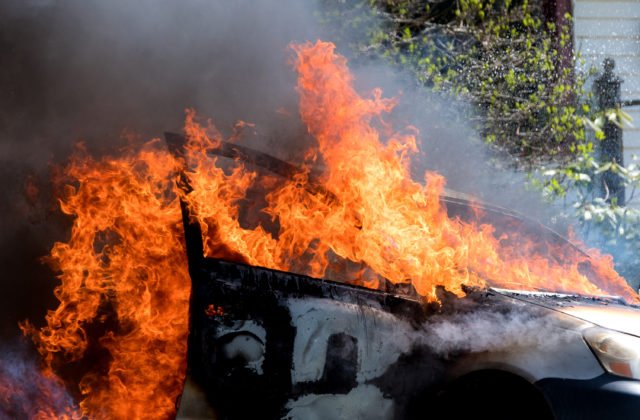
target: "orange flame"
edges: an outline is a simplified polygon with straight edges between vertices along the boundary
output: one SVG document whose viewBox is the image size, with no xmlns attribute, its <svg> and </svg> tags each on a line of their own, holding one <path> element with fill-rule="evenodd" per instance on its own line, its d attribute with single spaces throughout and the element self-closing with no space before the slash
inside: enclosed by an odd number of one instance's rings
<svg viewBox="0 0 640 420">
<path fill-rule="evenodd" d="M 237 164 L 228 177 L 204 152 L 219 145 L 220 135 L 211 141 L 190 115 L 187 121 L 187 133 L 192 138 L 187 161 L 195 191 L 187 198 L 203 229 L 207 255 L 240 258 L 249 263 L 284 270 L 293 270 L 319 277 L 335 272 L 336 260 L 348 261 L 363 277 L 350 280 L 371 285 L 381 276 L 395 283 L 411 282 L 418 292 L 430 300 L 436 299 L 436 286 L 442 286 L 459 295 L 463 295 L 462 286 L 486 286 L 599 294 L 609 290 L 637 303 L 638 296 L 613 269 L 611 260 L 594 255 L 591 259 L 576 249 L 566 246 L 554 252 L 552 242 L 543 248 L 524 237 L 496 236 L 494 227 L 488 224 L 468 223 L 456 218 L 450 218 L 439 199 L 444 187 L 444 177 L 434 173 L 426 173 L 425 184 L 412 181 L 409 171 L 409 159 L 417 151 L 415 135 L 392 133 L 381 117 L 397 103 L 392 99 L 384 99 L 378 89 L 368 98 L 361 97 L 352 87 L 352 77 L 344 58 L 334 53 L 334 44 L 319 41 L 315 44 L 294 45 L 301 116 L 318 143 L 317 156 L 310 150 L 311 161 L 318 158 L 324 163 L 323 188 L 331 194 L 310 194 L 308 169 L 267 194 L 265 212 L 280 225 L 275 236 L 259 225 L 254 228 L 243 228 L 238 218 L 238 203 L 259 177 Z M 562 258 L 554 260 L 548 256 L 562 251 Z M 383 143 L 381 131 L 390 133 Z"/>
<path fill-rule="evenodd" d="M 74 183 L 65 187 L 65 195 L 60 201 L 62 211 L 75 217 L 69 243 L 55 243 L 50 256 L 51 263 L 60 270 L 60 284 L 54 291 L 61 305 L 46 315 L 47 325 L 39 330 L 27 323 L 22 328 L 33 336 L 47 366 L 56 370 L 66 366 L 88 366 L 79 383 L 80 405 L 83 414 L 91 418 L 169 418 L 175 413 L 175 401 L 181 392 L 185 365 L 188 316 L 189 281 L 184 248 L 181 242 L 181 219 L 172 173 L 177 162 L 155 142 L 150 142 L 139 152 L 116 158 L 107 158 L 97 161 L 83 155 L 77 156 L 65 170 L 65 175 Z"/>
<path fill-rule="evenodd" d="M 345 58 L 335 54 L 333 44 L 322 42 L 294 45 L 301 116 L 318 145 L 308 151 L 304 168 L 289 181 L 254 173 L 239 162 L 231 163 L 212 158 L 206 153 L 220 146 L 222 135 L 212 126 L 200 127 L 192 111 L 187 112 L 184 161 L 177 161 L 155 141 L 119 157 L 95 160 L 81 152 L 64 171 L 68 184 L 60 201 L 62 211 L 75 217 L 69 242 L 54 244 L 49 260 L 59 272 L 60 285 L 54 291 L 61 304 L 46 315 L 46 325 L 39 329 L 26 322 L 22 329 L 33 337 L 45 363 L 45 372 L 56 371 L 68 384 L 79 383 L 72 391 L 80 400 L 78 414 L 73 409 L 31 411 L 30 417 L 165 418 L 173 416 L 184 377 L 188 320 L 189 279 L 182 240 L 179 195 L 186 201 L 202 228 L 206 255 L 376 287 L 381 278 L 396 283 L 411 283 L 426 300 L 435 300 L 437 285 L 463 296 L 463 286 L 488 286 L 594 294 L 613 293 L 637 303 L 639 298 L 614 270 L 611 258 L 594 253 L 590 257 L 573 247 L 539 242 L 510 233 L 499 233 L 493 225 L 450 217 L 440 200 L 446 180 L 436 173 L 425 173 L 424 184 L 410 179 L 409 160 L 417 150 L 414 130 L 395 134 L 382 118 L 397 103 L 375 90 L 369 98 L 355 92 Z M 193 191 L 188 194 L 175 188 L 174 170 L 184 167 Z M 318 189 L 312 166 L 324 168 Z M 10 392 L 0 380 L 0 400 Z M 262 211 L 245 211 L 249 201 Z"/>
</svg>

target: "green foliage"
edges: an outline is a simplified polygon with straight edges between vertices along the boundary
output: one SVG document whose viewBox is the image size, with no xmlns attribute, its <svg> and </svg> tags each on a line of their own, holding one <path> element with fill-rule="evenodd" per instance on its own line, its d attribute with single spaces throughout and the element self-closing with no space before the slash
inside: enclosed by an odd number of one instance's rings
<svg viewBox="0 0 640 420">
<path fill-rule="evenodd" d="M 543 22 L 539 2 L 500 0 L 464 0 L 427 3 L 415 0 L 370 0 L 342 3 L 340 14 L 344 17 L 359 11 L 358 18 L 350 20 L 352 27 L 360 28 L 354 48 L 361 53 L 379 56 L 414 72 L 418 81 L 434 90 L 450 93 L 474 105 L 475 113 L 469 117 L 484 140 L 497 150 L 507 152 L 516 166 L 524 165 L 528 167 L 542 160 L 570 157 L 572 146 L 585 140 L 584 118 L 590 111 L 584 107 L 589 99 L 583 89 L 585 75 L 576 73 L 571 59 L 563 55 L 563 49 L 571 46 L 571 35 L 567 25 L 560 28 Z M 369 6 L 368 15 L 363 14 L 365 4 Z M 378 24 L 371 24 L 375 18 Z"/>
</svg>

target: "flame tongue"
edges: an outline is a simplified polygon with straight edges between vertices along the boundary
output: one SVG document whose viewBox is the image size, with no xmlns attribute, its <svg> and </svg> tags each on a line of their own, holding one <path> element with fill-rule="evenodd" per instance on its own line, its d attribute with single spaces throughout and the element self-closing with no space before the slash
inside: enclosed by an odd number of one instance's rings
<svg viewBox="0 0 640 420">
<path fill-rule="evenodd" d="M 250 263 L 283 270 L 293 270 L 319 277 L 338 273 L 338 261 L 347 261 L 351 266 L 348 281 L 371 284 L 380 276 L 396 283 L 411 282 L 418 292 L 430 300 L 436 299 L 436 286 L 441 285 L 461 296 L 463 285 L 484 287 L 488 283 L 498 287 L 600 294 L 610 289 L 634 302 L 638 297 L 614 271 L 610 260 L 597 256 L 591 259 L 574 248 L 535 243 L 529 239 L 511 234 L 498 236 L 491 225 L 465 222 L 448 216 L 439 199 L 446 181 L 438 174 L 427 172 L 424 185 L 412 180 L 409 173 L 409 158 L 417 150 L 415 137 L 411 132 L 404 134 L 392 133 L 381 117 L 391 110 L 397 101 L 382 98 L 378 89 L 368 98 L 363 98 L 351 87 L 352 79 L 344 58 L 335 53 L 333 44 L 320 41 L 314 44 L 292 45 L 296 55 L 295 67 L 299 75 L 298 88 L 302 118 L 317 141 L 317 153 L 311 149 L 309 165 L 318 157 L 324 164 L 323 188 L 331 194 L 309 193 L 308 173 L 303 172 L 290 181 L 271 189 L 266 196 L 267 203 L 263 211 L 278 223 L 279 229 L 275 235 L 260 227 L 246 228 L 238 220 L 238 202 L 260 177 L 238 165 L 230 175 L 225 175 L 203 150 L 215 146 L 216 141 L 207 140 L 206 130 L 197 125 L 191 113 L 186 128 L 192 139 L 188 160 L 195 191 L 187 199 L 200 220 L 207 240 L 208 256 L 226 257 L 211 251 L 224 245 L 226 256 L 234 255 Z M 556 261 L 549 258 L 553 254 L 563 256 Z M 384 143 L 381 132 L 387 134 Z"/>
<path fill-rule="evenodd" d="M 384 146 L 372 122 L 393 108 L 395 101 L 381 98 L 381 92 L 377 89 L 369 99 L 362 98 L 351 87 L 351 77 L 344 58 L 334 54 L 332 43 L 319 43 L 294 46 L 298 58 L 295 69 L 300 73 L 298 87 L 301 98 L 301 114 L 310 131 L 318 141 L 320 151 L 328 169 L 326 188 L 338 195 L 341 205 L 333 208 L 322 229 L 315 232 L 339 256 L 364 263 L 382 276 L 396 283 L 411 281 L 419 293 L 430 298 L 435 298 L 435 286 L 450 278 L 448 286 L 452 291 L 460 293 L 460 284 L 483 285 L 482 280 L 469 274 L 467 264 L 461 263 L 466 257 L 466 249 L 452 239 L 460 238 L 459 223 L 449 221 L 438 199 L 445 182 L 438 174 L 427 174 L 426 187 L 412 181 L 409 174 L 409 155 L 416 151 L 416 138 L 412 135 L 391 135 Z M 297 231 L 305 226 L 305 219 L 299 218 L 286 222 L 289 229 Z M 301 213 L 309 207 L 305 204 L 299 207 Z M 279 206 L 286 206 L 286 199 L 280 201 Z M 306 215 L 313 217 L 313 208 Z"/>
<path fill-rule="evenodd" d="M 57 309 L 48 313 L 46 326 L 38 331 L 28 324 L 24 326 L 25 331 L 33 335 L 48 366 L 57 368 L 72 361 L 78 366 L 89 366 L 80 383 L 82 413 L 92 418 L 168 418 L 175 412 L 175 401 L 181 391 L 185 365 L 189 287 L 184 250 L 180 238 L 181 218 L 172 176 L 175 163 L 171 156 L 152 142 L 140 151 L 115 159 L 93 160 L 85 156 L 77 156 L 65 171 L 76 187 L 66 187 L 66 196 L 61 199 L 62 211 L 75 217 L 69 242 L 55 244 L 50 257 L 51 262 L 61 270 L 61 284 L 54 290 L 61 303 Z"/>
</svg>

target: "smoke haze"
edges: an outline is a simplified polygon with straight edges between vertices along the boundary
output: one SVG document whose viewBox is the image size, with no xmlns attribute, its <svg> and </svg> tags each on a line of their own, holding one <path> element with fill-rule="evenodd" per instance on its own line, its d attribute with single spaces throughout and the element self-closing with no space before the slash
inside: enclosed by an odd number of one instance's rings
<svg viewBox="0 0 640 420">
<path fill-rule="evenodd" d="M 77 141 L 83 140 L 91 153 L 115 153 L 134 137 L 145 140 L 182 127 L 185 107 L 194 107 L 202 117 L 210 117 L 223 132 L 229 132 L 234 122 L 239 119 L 256 123 L 256 130 L 264 142 L 287 143 L 305 133 L 296 114 L 295 75 L 287 63 L 289 43 L 294 40 L 314 40 L 321 35 L 307 4 L 296 1 L 138 1 L 32 1 L 0 2 L 0 173 L 2 181 L 0 254 L 2 269 L 0 292 L 5 298 L 2 311 L 2 334 L 16 334 L 16 320 L 28 317 L 38 323 L 46 309 L 56 305 L 51 291 L 56 281 L 51 270 L 40 262 L 55 240 L 64 240 L 68 234 L 68 220 L 57 213 L 49 190 L 50 164 L 64 164 Z"/>
<path fill-rule="evenodd" d="M 295 160 L 304 150 L 308 134 L 298 118 L 298 97 L 295 89 L 296 77 L 289 64 L 289 42 L 322 39 L 333 41 L 331 31 L 315 18 L 316 3 L 291 0 L 197 1 L 95 1 L 11 0 L 0 3 L 0 173 L 2 185 L 0 235 L 1 293 L 4 299 L 0 332 L 4 336 L 17 334 L 16 321 L 30 317 L 37 324 L 56 303 L 52 290 L 56 282 L 52 271 L 40 261 L 55 241 L 67 239 L 70 220 L 57 212 L 48 181 L 52 164 L 63 164 L 79 139 L 95 154 L 114 153 L 132 141 L 161 137 L 164 131 L 179 131 L 183 123 L 185 108 L 194 108 L 202 118 L 210 118 L 226 134 L 238 119 L 257 124 L 250 145 L 281 158 Z M 498 173 L 486 163 L 486 151 L 467 126 L 449 118 L 448 108 L 464 106 L 416 89 L 416 83 L 380 64 L 360 62 L 353 66 L 359 88 L 366 90 L 382 85 L 385 97 L 401 94 L 399 107 L 390 118 L 398 128 L 411 123 L 420 129 L 424 154 L 414 168 L 418 179 L 426 169 L 439 171 L 447 177 L 449 186 L 507 206 L 515 206 L 522 210 L 542 209 L 535 196 L 522 191 L 521 183 L 513 181 L 513 173 Z M 345 55 L 348 41 L 344 41 L 338 50 Z"/>
</svg>

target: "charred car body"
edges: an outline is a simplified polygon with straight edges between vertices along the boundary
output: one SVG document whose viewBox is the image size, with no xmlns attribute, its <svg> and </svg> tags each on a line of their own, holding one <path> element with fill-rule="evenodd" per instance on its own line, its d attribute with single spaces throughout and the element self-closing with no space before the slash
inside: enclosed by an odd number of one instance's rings
<svg viewBox="0 0 640 420">
<path fill-rule="evenodd" d="M 615 297 L 596 297 L 499 289 L 469 290 L 463 299 L 439 289 L 440 304 L 428 304 L 409 287 L 386 283 L 378 290 L 212 258 L 205 258 L 201 231 L 184 204 L 183 213 L 192 290 L 189 353 L 189 381 L 183 402 L 195 388 L 215 411 L 216 418 L 280 418 L 295 419 L 364 418 L 371 419 L 440 418 L 572 418 L 635 418 L 640 410 L 640 311 Z M 224 144 L 216 153 L 223 156 L 242 159 L 286 177 L 294 167 L 269 156 L 237 145 Z M 481 204 L 485 216 L 528 225 L 559 242 L 565 239 L 505 209 Z M 466 218 L 479 204 L 453 193 L 442 197 L 449 213 Z M 183 141 L 179 135 L 166 135 L 170 145 Z M 199 415 L 183 407 L 178 416 L 190 417 Z"/>
</svg>

